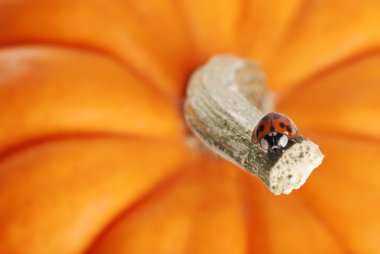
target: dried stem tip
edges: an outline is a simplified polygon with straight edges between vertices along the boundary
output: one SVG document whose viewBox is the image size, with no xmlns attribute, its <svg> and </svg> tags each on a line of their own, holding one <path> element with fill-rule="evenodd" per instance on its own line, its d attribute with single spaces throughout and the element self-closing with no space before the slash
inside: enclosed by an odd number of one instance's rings
<svg viewBox="0 0 380 254">
<path fill-rule="evenodd" d="M 265 112 L 271 111 L 273 103 L 273 97 L 266 87 L 264 75 L 259 66 L 254 62 L 227 55 L 213 57 L 205 66 L 198 69 L 192 76 L 189 82 L 184 110 L 187 123 L 198 138 L 214 152 L 249 172 L 258 176 L 274 194 L 289 194 L 293 189 L 297 189 L 303 184 L 314 169 L 322 163 L 323 155 L 316 144 L 309 140 L 300 136 L 288 144 L 283 153 L 275 154 L 268 153 L 260 147 L 251 142 L 252 131 Z"/>
</svg>

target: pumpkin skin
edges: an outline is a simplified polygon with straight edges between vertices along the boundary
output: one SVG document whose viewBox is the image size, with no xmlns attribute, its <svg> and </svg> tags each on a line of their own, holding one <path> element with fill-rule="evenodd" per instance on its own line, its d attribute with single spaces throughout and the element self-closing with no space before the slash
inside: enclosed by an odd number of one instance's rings
<svg viewBox="0 0 380 254">
<path fill-rule="evenodd" d="M 4 27 L 0 32 L 0 224 L 0 253 L 324 253 L 376 253 L 380 248 L 379 189 L 380 173 L 376 154 L 380 154 L 379 134 L 380 114 L 378 66 L 380 62 L 378 47 L 380 36 L 377 28 L 380 23 L 379 4 L 371 1 L 289 1 L 285 4 L 279 1 L 178 1 L 174 4 L 158 0 L 140 1 L 89 1 L 7 0 L 0 3 L 0 22 Z M 181 105 L 187 77 L 196 66 L 214 54 L 227 51 L 259 60 L 267 72 L 270 86 L 278 95 L 278 110 L 292 117 L 301 131 L 319 144 L 327 157 L 302 189 L 289 196 L 273 197 L 256 178 L 207 153 L 187 145 L 187 133 L 181 114 Z"/>
</svg>

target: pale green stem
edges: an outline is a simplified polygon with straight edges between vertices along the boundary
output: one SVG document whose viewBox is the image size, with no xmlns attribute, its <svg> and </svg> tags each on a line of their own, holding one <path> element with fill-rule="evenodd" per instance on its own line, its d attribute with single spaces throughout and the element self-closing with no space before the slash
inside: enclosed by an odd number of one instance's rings
<svg viewBox="0 0 380 254">
<path fill-rule="evenodd" d="M 197 137 L 208 147 L 217 154 L 229 161 L 251 173 L 257 175 L 274 194 L 289 193 L 303 184 L 314 169 L 321 164 L 324 156 L 319 149 L 318 145 L 303 137 L 298 137 L 286 147 L 283 153 L 274 155 L 265 151 L 259 146 L 251 142 L 252 130 L 265 113 L 271 110 L 273 103 L 273 97 L 266 88 L 264 75 L 257 63 L 228 55 L 222 55 L 214 57 L 205 65 L 196 70 L 189 81 L 184 109 L 186 119 L 188 124 Z"/>
</svg>

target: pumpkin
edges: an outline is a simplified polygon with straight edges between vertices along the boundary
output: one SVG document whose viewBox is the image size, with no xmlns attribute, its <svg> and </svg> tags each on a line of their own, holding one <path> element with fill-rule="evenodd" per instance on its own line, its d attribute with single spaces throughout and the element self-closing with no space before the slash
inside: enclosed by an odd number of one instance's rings
<svg viewBox="0 0 380 254">
<path fill-rule="evenodd" d="M 380 34 L 378 30 L 380 3 L 373 1 L 282 1 L 182 0 L 174 2 L 149 0 L 82 1 L 6 0 L 0 3 L 0 124 L 0 253 L 308 253 L 376 253 L 380 248 L 380 173 L 377 159 L 380 152 L 379 52 Z M 181 108 L 187 79 L 194 69 L 213 55 L 222 52 L 230 52 L 259 61 L 267 72 L 269 85 L 277 95 L 277 110 L 291 116 L 303 134 L 315 140 L 325 153 L 326 159 L 302 188 L 289 196 L 275 197 L 254 177 L 203 150 L 188 146 L 189 133 L 183 120 Z"/>
</svg>

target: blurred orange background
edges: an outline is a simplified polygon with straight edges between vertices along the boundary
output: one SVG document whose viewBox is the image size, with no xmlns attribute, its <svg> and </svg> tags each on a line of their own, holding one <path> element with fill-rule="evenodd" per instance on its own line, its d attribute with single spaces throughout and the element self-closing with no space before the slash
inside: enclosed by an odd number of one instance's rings
<svg viewBox="0 0 380 254">
<path fill-rule="evenodd" d="M 116 0 L 112 1 L 98 0 L 2 0 L 0 7 L 0 253 L 58 254 L 63 253 L 218 253 L 380 253 L 380 131 L 380 1 L 310 0 L 271 1 L 201 0 Z M 187 79 L 195 68 L 217 53 L 232 53 L 258 61 L 266 71 L 269 85 L 277 96 L 277 110 L 290 116 L 298 126 L 301 133 L 319 144 L 326 157 L 322 165 L 311 176 L 305 186 L 288 196 L 274 197 L 258 179 L 216 157 L 186 146 L 187 131 L 181 109 Z"/>
</svg>

